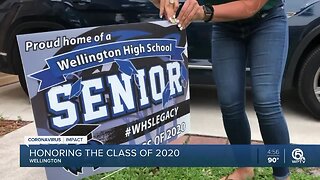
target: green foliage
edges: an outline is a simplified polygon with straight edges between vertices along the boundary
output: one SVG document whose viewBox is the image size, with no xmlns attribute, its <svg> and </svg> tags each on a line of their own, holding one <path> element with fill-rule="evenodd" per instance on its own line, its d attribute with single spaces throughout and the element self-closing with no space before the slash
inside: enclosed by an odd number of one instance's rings
<svg viewBox="0 0 320 180">
<path fill-rule="evenodd" d="M 118 172 L 114 173 L 106 173 L 100 174 L 83 179 L 85 180 L 119 180 L 117 179 L 126 180 L 172 180 L 218 180 L 223 177 L 233 172 L 234 168 L 217 168 L 211 167 L 213 168 L 126 168 Z M 301 169 L 297 170 L 297 168 L 291 168 L 291 180 L 319 180 L 320 178 L 319 176 L 317 177 L 310 175 L 308 168 Z M 272 168 L 255 168 L 255 180 L 273 180 L 272 172 Z"/>
<path fill-rule="evenodd" d="M 4 119 L 3 114 L 0 114 L 0 120 L 5 120 L 5 117 Z"/>
</svg>

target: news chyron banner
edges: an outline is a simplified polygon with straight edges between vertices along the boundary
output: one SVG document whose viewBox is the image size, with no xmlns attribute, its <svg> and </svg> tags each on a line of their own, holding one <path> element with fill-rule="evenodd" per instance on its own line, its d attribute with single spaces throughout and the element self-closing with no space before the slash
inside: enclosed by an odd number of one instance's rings
<svg viewBox="0 0 320 180">
<path fill-rule="evenodd" d="M 25 75 L 34 115 L 39 138 L 26 138 L 29 144 L 39 144 L 43 141 L 53 144 L 75 144 L 78 140 L 80 144 L 94 145 L 100 144 L 125 145 L 156 145 L 168 143 L 187 133 L 190 128 L 189 87 L 187 64 L 187 44 L 185 31 L 179 31 L 176 26 L 163 21 L 155 22 L 108 26 L 86 28 L 22 35 L 17 37 Z M 46 168 L 47 179 L 77 179 L 99 173 L 113 170 L 117 168 L 78 167 L 75 161 L 74 167 L 54 168 Z M 58 138 L 40 138 L 51 136 Z"/>
</svg>

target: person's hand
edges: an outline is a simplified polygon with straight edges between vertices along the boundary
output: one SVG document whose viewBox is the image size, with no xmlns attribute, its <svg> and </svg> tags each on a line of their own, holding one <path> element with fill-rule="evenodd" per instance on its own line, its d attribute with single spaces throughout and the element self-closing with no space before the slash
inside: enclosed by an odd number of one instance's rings
<svg viewBox="0 0 320 180">
<path fill-rule="evenodd" d="M 173 22 L 174 24 L 176 16 L 175 18 L 175 16 L 177 11 L 179 7 L 179 0 L 159 0 L 160 2 L 160 17 L 161 19 L 164 15 L 168 21 L 169 20 L 172 24 Z"/>
<path fill-rule="evenodd" d="M 179 7 L 179 0 L 150 0 L 156 7 L 160 9 L 159 17 L 162 18 L 164 17 L 169 21 L 173 23 L 176 23 L 176 19 L 175 15 Z"/>
<path fill-rule="evenodd" d="M 180 29 L 181 30 L 185 29 L 192 21 L 199 20 L 203 20 L 205 17 L 204 11 L 202 7 L 198 4 L 197 0 L 186 0 L 179 14 L 178 18 L 177 18 L 179 22 L 178 26 Z"/>
</svg>

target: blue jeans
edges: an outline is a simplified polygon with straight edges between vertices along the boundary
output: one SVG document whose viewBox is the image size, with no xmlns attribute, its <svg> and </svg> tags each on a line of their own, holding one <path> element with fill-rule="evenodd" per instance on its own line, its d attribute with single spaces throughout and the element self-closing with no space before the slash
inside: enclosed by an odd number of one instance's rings
<svg viewBox="0 0 320 180">
<path fill-rule="evenodd" d="M 259 122 L 260 131 L 265 144 L 290 144 L 289 135 L 287 125 L 281 108 L 280 99 L 281 84 L 287 56 L 288 46 L 288 28 L 286 16 L 283 7 L 277 7 L 258 17 L 242 21 L 238 21 L 223 23 L 214 23 L 212 37 L 212 60 L 214 76 L 216 84 L 219 101 L 222 113 L 225 130 L 231 144 L 251 144 L 251 138 L 250 128 L 245 110 L 245 88 L 246 66 L 248 62 L 250 70 L 254 106 Z M 284 179 L 289 173 L 289 168 L 274 168 L 273 173 L 276 179 Z"/>
</svg>

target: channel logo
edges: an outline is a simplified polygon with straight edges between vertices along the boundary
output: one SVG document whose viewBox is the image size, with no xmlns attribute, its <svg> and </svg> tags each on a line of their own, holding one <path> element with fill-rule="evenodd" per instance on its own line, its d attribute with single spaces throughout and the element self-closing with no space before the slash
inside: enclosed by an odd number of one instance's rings
<svg viewBox="0 0 320 180">
<path fill-rule="evenodd" d="M 297 148 L 293 150 L 292 153 L 292 158 L 295 160 L 292 160 L 292 163 L 301 163 L 299 164 L 303 163 L 304 164 L 306 160 L 304 156 L 304 154 L 302 150 L 298 148 Z"/>
</svg>

